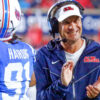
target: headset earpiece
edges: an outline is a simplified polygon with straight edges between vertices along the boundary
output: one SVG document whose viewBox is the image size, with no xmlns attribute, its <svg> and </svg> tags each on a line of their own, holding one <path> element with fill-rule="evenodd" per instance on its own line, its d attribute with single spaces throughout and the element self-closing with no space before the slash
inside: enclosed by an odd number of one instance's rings
<svg viewBox="0 0 100 100">
<path fill-rule="evenodd" d="M 55 33 L 58 33 L 58 29 L 59 31 L 58 26 L 58 22 L 56 18 L 54 17 L 50 19 L 50 23 L 51 27 L 50 33 L 55 39 Z"/>
</svg>

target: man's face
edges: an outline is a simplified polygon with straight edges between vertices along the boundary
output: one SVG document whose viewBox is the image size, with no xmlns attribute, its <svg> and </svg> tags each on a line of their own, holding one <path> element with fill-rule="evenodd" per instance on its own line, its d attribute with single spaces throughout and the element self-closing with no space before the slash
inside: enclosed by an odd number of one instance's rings
<svg viewBox="0 0 100 100">
<path fill-rule="evenodd" d="M 62 39 L 65 38 L 68 40 L 66 41 L 70 41 L 74 42 L 78 40 L 79 39 L 80 39 L 82 31 L 82 27 L 81 18 L 77 16 L 72 16 L 59 23 L 59 32 Z"/>
</svg>

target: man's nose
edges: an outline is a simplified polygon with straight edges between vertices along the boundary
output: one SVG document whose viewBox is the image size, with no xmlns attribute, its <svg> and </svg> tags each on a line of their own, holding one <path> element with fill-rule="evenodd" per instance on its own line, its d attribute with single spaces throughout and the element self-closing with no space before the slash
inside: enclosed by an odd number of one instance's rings
<svg viewBox="0 0 100 100">
<path fill-rule="evenodd" d="M 72 21 L 69 25 L 68 29 L 71 30 L 73 30 L 76 26 L 77 25 L 73 22 Z"/>
</svg>

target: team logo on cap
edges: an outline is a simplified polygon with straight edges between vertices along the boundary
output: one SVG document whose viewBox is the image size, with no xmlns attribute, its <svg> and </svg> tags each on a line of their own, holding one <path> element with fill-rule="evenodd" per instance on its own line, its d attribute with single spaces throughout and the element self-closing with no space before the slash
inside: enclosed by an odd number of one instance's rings
<svg viewBox="0 0 100 100">
<path fill-rule="evenodd" d="M 74 10 L 74 8 L 73 8 L 69 6 L 70 7 L 66 7 L 63 9 L 64 13 L 65 11 Z"/>
<path fill-rule="evenodd" d="M 16 9 L 15 11 L 15 15 L 17 19 L 17 20 L 21 20 L 21 16 L 19 11 Z"/>
</svg>

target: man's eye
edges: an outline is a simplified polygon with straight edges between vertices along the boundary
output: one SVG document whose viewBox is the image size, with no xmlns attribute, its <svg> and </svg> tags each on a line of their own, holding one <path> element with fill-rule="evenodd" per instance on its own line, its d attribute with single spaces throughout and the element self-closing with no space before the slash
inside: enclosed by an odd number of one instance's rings
<svg viewBox="0 0 100 100">
<path fill-rule="evenodd" d="M 74 21 L 77 22 L 79 21 L 79 18 L 78 18 Z"/>
<path fill-rule="evenodd" d="M 71 23 L 67 21 L 65 22 L 64 23 L 64 24 L 68 24 Z"/>
</svg>

